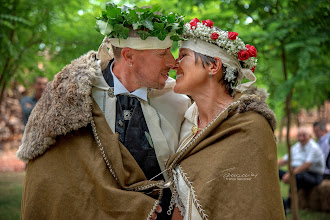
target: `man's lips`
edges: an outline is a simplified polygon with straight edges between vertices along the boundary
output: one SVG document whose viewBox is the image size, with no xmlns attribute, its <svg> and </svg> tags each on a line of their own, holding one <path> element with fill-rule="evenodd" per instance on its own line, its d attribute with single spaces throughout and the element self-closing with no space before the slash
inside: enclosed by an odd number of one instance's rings
<svg viewBox="0 0 330 220">
<path fill-rule="evenodd" d="M 169 77 L 169 73 L 167 72 L 165 73 L 160 74 L 165 77 Z"/>
</svg>

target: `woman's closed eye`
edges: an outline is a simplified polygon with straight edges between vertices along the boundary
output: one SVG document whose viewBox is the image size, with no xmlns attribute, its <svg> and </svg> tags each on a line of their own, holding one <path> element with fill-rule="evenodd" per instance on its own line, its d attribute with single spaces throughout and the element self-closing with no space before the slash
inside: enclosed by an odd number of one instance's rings
<svg viewBox="0 0 330 220">
<path fill-rule="evenodd" d="M 179 56 L 178 64 L 179 63 L 180 63 L 186 55 L 187 54 L 183 54 Z"/>
</svg>

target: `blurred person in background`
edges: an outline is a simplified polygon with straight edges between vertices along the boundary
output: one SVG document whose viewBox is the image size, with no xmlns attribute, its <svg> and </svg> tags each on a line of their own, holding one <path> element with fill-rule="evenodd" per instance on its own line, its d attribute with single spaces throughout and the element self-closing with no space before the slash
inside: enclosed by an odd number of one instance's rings
<svg viewBox="0 0 330 220">
<path fill-rule="evenodd" d="M 323 152 L 325 161 L 325 168 L 323 176 L 324 179 L 330 179 L 330 133 L 328 133 L 326 126 L 326 124 L 322 121 L 318 121 L 313 124 L 313 128 L 315 136 L 317 137 L 319 146 Z"/>
<path fill-rule="evenodd" d="M 34 81 L 33 87 L 34 89 L 33 95 L 31 96 L 26 96 L 21 99 L 22 115 L 24 126 L 25 126 L 32 111 L 38 101 L 42 95 L 43 92 L 46 87 L 48 80 L 46 77 L 42 76 L 37 76 Z"/>
<path fill-rule="evenodd" d="M 311 137 L 311 132 L 306 128 L 299 128 L 297 136 L 298 142 L 291 147 L 291 165 L 296 178 L 297 190 L 304 189 L 308 190 L 315 186 L 320 184 L 323 179 L 323 174 L 325 165 L 322 152 L 318 145 Z M 284 171 L 280 169 L 279 172 L 279 177 L 284 183 L 289 184 L 290 182 L 290 176 L 289 172 Z M 288 160 L 288 154 L 285 154 L 282 158 L 278 160 L 278 167 L 283 166 L 287 164 Z M 284 203 L 285 209 L 289 209 L 291 201 L 289 193 L 289 197 Z"/>
</svg>

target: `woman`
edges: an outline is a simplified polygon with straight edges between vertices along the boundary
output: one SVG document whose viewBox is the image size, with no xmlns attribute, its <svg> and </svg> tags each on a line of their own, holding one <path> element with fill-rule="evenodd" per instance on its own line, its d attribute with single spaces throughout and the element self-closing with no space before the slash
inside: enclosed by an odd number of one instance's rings
<svg viewBox="0 0 330 220">
<path fill-rule="evenodd" d="M 168 173 L 172 182 L 172 202 L 174 210 L 173 219 L 237 219 L 284 219 L 284 214 L 280 191 L 277 163 L 277 153 L 274 132 L 276 121 L 275 116 L 265 102 L 267 93 L 253 88 L 249 88 L 256 79 L 253 73 L 255 68 L 257 52 L 254 46 L 245 45 L 235 32 L 223 31 L 213 26 L 213 22 L 209 20 L 201 22 L 196 18 L 185 26 L 178 61 L 179 65 L 177 72 L 177 85 L 173 91 L 191 96 L 195 103 L 187 110 L 182 128 L 180 145 L 176 154 L 171 157 L 167 164 Z M 253 81 L 246 83 L 240 83 L 245 78 Z"/>
</svg>

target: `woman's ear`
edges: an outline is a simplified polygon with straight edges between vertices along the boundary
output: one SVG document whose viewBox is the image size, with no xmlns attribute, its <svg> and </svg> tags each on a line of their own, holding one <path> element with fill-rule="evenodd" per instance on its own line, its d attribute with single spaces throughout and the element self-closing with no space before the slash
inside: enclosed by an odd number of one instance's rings
<svg viewBox="0 0 330 220">
<path fill-rule="evenodd" d="M 209 74 L 213 74 L 211 75 L 214 76 L 219 72 L 221 71 L 222 67 L 222 62 L 220 58 L 218 57 L 213 58 L 217 61 L 215 63 L 211 63 L 209 66 Z"/>
</svg>

